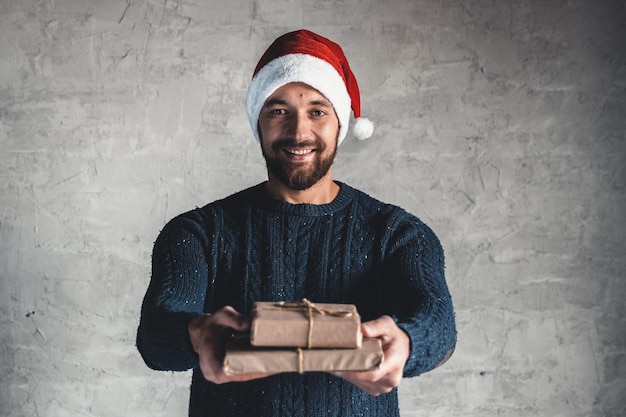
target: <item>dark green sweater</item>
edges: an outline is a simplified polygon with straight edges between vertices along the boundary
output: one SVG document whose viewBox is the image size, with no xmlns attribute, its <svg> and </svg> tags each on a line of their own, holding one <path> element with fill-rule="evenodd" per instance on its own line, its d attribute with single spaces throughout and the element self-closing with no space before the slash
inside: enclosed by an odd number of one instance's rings
<svg viewBox="0 0 626 417">
<path fill-rule="evenodd" d="M 308 299 L 313 302 L 354 303 L 365 322 L 389 314 L 411 338 L 411 353 L 404 370 L 404 377 L 415 376 L 433 369 L 456 344 L 456 333 L 452 301 L 444 278 L 444 255 L 439 241 L 431 229 L 414 216 L 395 206 L 383 203 L 345 184 L 338 183 L 341 188 L 338 196 L 327 205 L 291 204 L 272 199 L 261 184 L 177 217 L 168 223 L 156 241 L 153 254 L 152 278 L 143 303 L 137 345 L 147 365 L 154 369 L 175 371 L 194 368 L 189 413 L 191 417 L 225 417 L 398 416 L 397 390 L 374 398 L 350 383 L 325 373 L 287 373 L 249 382 L 216 385 L 205 380 L 198 369 L 198 357 L 191 348 L 187 332 L 189 319 L 202 312 L 213 312 L 223 306 L 230 305 L 243 314 L 249 314 L 254 301 L 271 301 Z"/>
</svg>

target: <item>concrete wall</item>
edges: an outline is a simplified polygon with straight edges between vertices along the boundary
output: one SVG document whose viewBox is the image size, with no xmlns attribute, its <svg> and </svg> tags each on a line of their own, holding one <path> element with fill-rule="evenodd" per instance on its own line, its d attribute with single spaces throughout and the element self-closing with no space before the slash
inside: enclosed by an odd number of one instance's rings
<svg viewBox="0 0 626 417">
<path fill-rule="evenodd" d="M 0 411 L 1 417 L 150 416 L 186 416 L 189 375 L 148 371 L 133 345 L 141 300 L 148 282 L 152 243 L 163 224 L 174 215 L 265 179 L 264 164 L 243 113 L 244 93 L 256 61 L 269 42 L 282 32 L 306 26 L 342 43 L 361 84 L 364 114 L 378 123 L 375 137 L 364 143 L 349 137 L 340 148 L 335 177 L 417 214 L 438 232 L 446 249 L 448 278 L 457 309 L 459 345 L 451 362 L 430 374 L 403 382 L 400 392 L 403 416 L 626 416 L 626 219 L 623 208 L 626 202 L 626 12 L 623 0 L 494 1 L 410 0 L 231 1 L 175 0 L 1 0 L 0 7 Z"/>
</svg>

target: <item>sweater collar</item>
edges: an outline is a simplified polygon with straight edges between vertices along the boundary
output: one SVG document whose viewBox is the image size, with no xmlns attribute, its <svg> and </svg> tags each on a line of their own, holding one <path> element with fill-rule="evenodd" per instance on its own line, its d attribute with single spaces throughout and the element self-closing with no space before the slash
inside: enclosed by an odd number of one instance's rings
<svg viewBox="0 0 626 417">
<path fill-rule="evenodd" d="M 330 215 L 343 209 L 353 199 L 353 189 L 347 185 L 338 181 L 334 181 L 339 185 L 340 189 L 338 195 L 329 204 L 292 204 L 273 198 L 266 190 L 266 182 L 259 184 L 255 187 L 255 200 L 259 202 L 262 207 L 274 211 L 296 216 L 313 217 L 317 216 Z"/>
</svg>

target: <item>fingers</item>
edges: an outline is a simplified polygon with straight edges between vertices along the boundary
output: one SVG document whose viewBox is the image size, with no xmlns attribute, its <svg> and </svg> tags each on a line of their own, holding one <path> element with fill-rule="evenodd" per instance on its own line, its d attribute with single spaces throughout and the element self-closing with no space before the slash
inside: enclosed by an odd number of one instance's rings
<svg viewBox="0 0 626 417">
<path fill-rule="evenodd" d="M 225 375 L 224 382 L 243 382 L 261 378 L 269 377 L 270 376 L 275 375 L 275 373 L 253 372 L 255 373 L 248 373 L 232 375 Z M 217 382 L 220 383 L 222 382 Z"/>
<path fill-rule="evenodd" d="M 356 372 L 334 372 L 333 375 L 340 377 L 357 386 L 370 395 L 376 396 L 390 392 L 400 384 L 401 376 L 394 373 L 381 372 L 377 370 L 378 371 Z"/>
<path fill-rule="evenodd" d="M 250 320 L 230 306 L 226 306 L 211 314 L 204 314 L 192 319 L 189 325 L 189 333 L 191 342 L 194 349 L 198 354 L 200 369 L 205 379 L 218 384 L 236 381 L 246 381 L 269 376 L 269 373 L 254 373 L 231 375 L 225 375 L 223 368 L 223 363 L 226 343 L 230 340 L 234 331 L 247 331 L 250 326 Z"/>
<path fill-rule="evenodd" d="M 356 385 L 371 395 L 380 395 L 389 392 L 395 388 L 400 384 L 402 378 L 404 366 L 409 355 L 410 343 L 408 336 L 403 330 L 399 328 L 391 317 L 382 315 L 379 319 L 362 323 L 361 329 L 364 337 L 371 338 L 378 338 L 382 343 L 384 358 L 380 368 L 376 370 L 364 372 L 336 372 L 334 375 L 341 377 Z"/>
<path fill-rule="evenodd" d="M 212 315 L 213 320 L 211 321 L 215 325 L 230 328 L 236 331 L 245 331 L 249 329 L 250 325 L 249 319 L 245 316 L 236 311 L 233 307 L 229 306 L 225 306 L 217 311 Z"/>
<path fill-rule="evenodd" d="M 374 320 L 362 323 L 361 329 L 364 337 L 371 338 L 379 338 L 384 345 L 396 329 L 398 329 L 396 324 L 393 319 L 389 316 L 386 315 Z"/>
</svg>

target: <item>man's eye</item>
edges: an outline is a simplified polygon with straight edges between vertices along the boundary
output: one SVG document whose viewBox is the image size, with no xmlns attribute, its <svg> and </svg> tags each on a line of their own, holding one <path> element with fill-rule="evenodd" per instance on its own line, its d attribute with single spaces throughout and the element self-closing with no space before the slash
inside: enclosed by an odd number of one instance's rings
<svg viewBox="0 0 626 417">
<path fill-rule="evenodd" d="M 274 115 L 282 115 L 286 114 L 286 111 L 283 109 L 273 109 L 271 113 Z"/>
<path fill-rule="evenodd" d="M 325 113 L 326 115 L 325 111 L 321 110 L 314 110 L 310 113 L 314 116 L 319 117 L 324 115 Z"/>
</svg>

